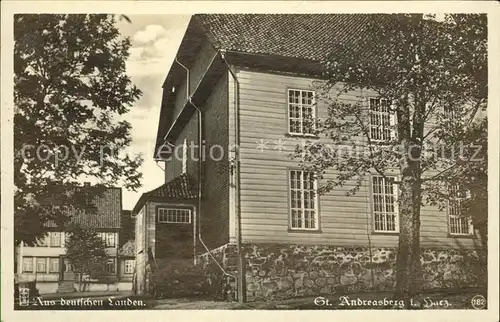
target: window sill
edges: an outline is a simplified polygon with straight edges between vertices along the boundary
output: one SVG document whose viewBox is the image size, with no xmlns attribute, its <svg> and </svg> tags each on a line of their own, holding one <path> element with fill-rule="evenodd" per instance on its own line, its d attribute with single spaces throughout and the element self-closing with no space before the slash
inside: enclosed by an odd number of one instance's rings
<svg viewBox="0 0 500 322">
<path fill-rule="evenodd" d="M 312 230 L 302 229 L 294 229 L 288 228 L 288 232 L 291 233 L 305 233 L 316 234 L 320 234 L 323 232 L 319 229 Z"/>
<path fill-rule="evenodd" d="M 459 234 L 454 234 L 448 233 L 448 238 L 457 238 L 472 239 L 476 239 L 477 237 L 473 234 L 465 235 L 464 233 L 463 235 Z"/>
<path fill-rule="evenodd" d="M 289 133 L 285 133 L 285 137 L 293 138 L 312 139 L 319 139 L 320 137 L 316 135 L 311 134 L 307 134 Z"/>
<path fill-rule="evenodd" d="M 187 223 L 181 222 L 169 222 L 161 221 L 157 221 L 157 223 L 161 224 L 176 225 L 189 225 L 192 223 L 185 222 Z"/>
<path fill-rule="evenodd" d="M 372 231 L 372 235 L 390 235 L 395 236 L 399 235 L 399 232 L 394 232 L 386 231 L 388 232 L 382 231 Z"/>
</svg>

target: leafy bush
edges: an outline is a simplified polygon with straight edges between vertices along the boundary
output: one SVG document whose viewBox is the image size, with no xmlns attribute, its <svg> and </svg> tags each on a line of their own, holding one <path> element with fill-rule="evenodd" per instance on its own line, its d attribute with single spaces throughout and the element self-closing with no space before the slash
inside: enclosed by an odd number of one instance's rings
<svg viewBox="0 0 500 322">
<path fill-rule="evenodd" d="M 162 261 L 158 260 L 158 267 L 153 270 L 151 277 L 151 293 L 157 298 L 182 297 L 205 295 L 213 294 L 212 288 L 210 285 L 209 278 L 201 266 L 194 266 L 192 259 L 169 259 Z"/>
</svg>

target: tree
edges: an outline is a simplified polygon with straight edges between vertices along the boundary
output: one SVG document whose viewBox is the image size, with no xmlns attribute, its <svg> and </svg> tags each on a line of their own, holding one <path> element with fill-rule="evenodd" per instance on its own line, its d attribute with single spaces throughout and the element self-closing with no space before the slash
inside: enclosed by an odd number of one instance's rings
<svg viewBox="0 0 500 322">
<path fill-rule="evenodd" d="M 349 182 L 355 182 L 348 194 L 355 194 L 370 174 L 380 175 L 389 186 L 396 185 L 398 193 L 397 200 L 399 216 L 399 238 L 396 265 L 396 280 L 395 297 L 408 300 L 419 291 L 420 265 L 420 210 L 425 203 L 442 204 L 446 201 L 448 176 L 472 162 L 474 154 L 472 149 L 463 146 L 470 121 L 487 99 L 486 15 L 446 15 L 444 21 L 436 21 L 434 16 L 413 15 L 374 15 L 364 27 L 373 46 L 372 50 L 358 50 L 353 46 L 338 46 L 325 63 L 325 77 L 329 81 L 318 85 L 319 99 L 328 103 L 328 116 L 323 120 L 309 120 L 315 123 L 314 134 L 324 136 L 327 140 L 308 140 L 296 147 L 293 157 L 299 159 L 302 168 L 315 173 L 320 182 L 318 194 L 324 194 Z M 346 101 L 343 95 L 356 90 L 365 93 L 353 101 Z M 455 147 L 458 152 L 461 145 L 463 153 L 450 157 L 450 148 Z M 324 177 L 328 169 L 337 174 L 333 180 Z M 338 148 L 348 146 L 350 153 Z M 378 115 L 380 122 L 375 126 Z"/>
<path fill-rule="evenodd" d="M 454 175 L 462 186 L 463 185 L 470 193 L 470 198 L 464 204 L 464 213 L 472 217 L 473 225 L 478 230 L 480 235 L 484 253 L 487 255 L 488 235 L 488 175 L 487 171 L 488 167 L 488 159 L 487 148 L 488 144 L 487 125 L 487 118 L 483 118 L 480 122 L 475 123 L 471 129 L 467 132 L 467 138 L 471 143 L 479 149 L 477 157 L 478 162 L 467 163 L 463 162 Z"/>
<path fill-rule="evenodd" d="M 76 14 L 59 15 L 53 14 L 17 14 L 14 19 L 14 104 L 14 129 L 15 239 L 16 245 L 23 241 L 31 246 L 46 233 L 46 227 L 49 222 L 61 225 L 68 222 L 69 218 L 43 200 L 57 195 L 58 204 L 84 207 L 89 196 L 81 198 L 76 194 L 69 193 L 65 196 L 58 190 L 75 185 L 82 179 L 93 179 L 100 185 L 120 185 L 135 191 L 140 185 L 141 174 L 136 170 L 142 163 L 142 156 L 127 155 L 125 151 L 131 142 L 130 123 L 120 119 L 140 96 L 142 92 L 132 84 L 125 71 L 125 62 L 129 54 L 130 40 L 121 36 L 115 25 L 114 15 L 94 14 L 90 15 Z"/>
<path fill-rule="evenodd" d="M 79 282 L 79 291 L 84 290 L 84 275 L 90 276 L 103 271 L 107 262 L 107 257 L 105 243 L 98 235 L 93 228 L 81 226 L 73 226 L 69 232 L 69 237 L 66 246 L 67 251 L 66 255 L 72 266 L 74 272 L 78 274 Z"/>
</svg>

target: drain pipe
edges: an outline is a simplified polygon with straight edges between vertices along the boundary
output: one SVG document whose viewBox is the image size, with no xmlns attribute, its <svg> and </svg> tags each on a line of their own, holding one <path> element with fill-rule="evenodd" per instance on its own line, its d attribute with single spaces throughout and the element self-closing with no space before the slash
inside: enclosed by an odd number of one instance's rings
<svg viewBox="0 0 500 322">
<path fill-rule="evenodd" d="M 240 190 L 240 153 L 239 149 L 240 145 L 239 128 L 239 80 L 226 59 L 226 50 L 220 50 L 222 60 L 224 61 L 234 81 L 234 116 L 235 138 L 235 149 L 234 160 L 235 174 L 234 178 L 235 188 L 235 209 L 236 243 L 238 254 L 238 298 L 241 304 L 242 303 L 246 302 L 246 295 L 245 274 L 246 268 L 244 256 L 242 248 L 241 226 Z"/>
<path fill-rule="evenodd" d="M 175 62 L 181 66 L 186 72 L 186 98 L 189 103 L 190 101 L 190 70 L 178 60 L 177 55 L 175 58 Z M 196 235 L 197 227 L 197 219 L 199 215 L 199 214 L 195 212 L 197 218 L 193 218 L 193 262 L 195 266 L 197 264 L 196 255 L 196 249 L 197 239 Z M 199 120 L 198 118 L 199 124 L 200 122 L 201 116 L 199 116 Z M 198 171 L 201 166 L 199 164 Z M 200 177 L 198 177 L 198 181 L 200 181 Z M 201 142 L 201 139 L 198 141 Z M 201 133 L 199 136 L 201 137 Z M 198 191 L 200 190 L 198 187 Z M 200 196 L 199 199 L 201 199 Z"/>
<path fill-rule="evenodd" d="M 176 55 L 175 60 L 175 62 L 180 65 L 184 70 L 185 68 L 186 74 L 186 99 L 189 100 L 190 96 L 190 71 L 186 66 L 179 62 L 179 61 Z"/>
<path fill-rule="evenodd" d="M 228 273 L 219 263 L 202 239 L 201 222 L 202 191 L 202 157 L 203 151 L 202 147 L 203 133 L 203 127 L 202 125 L 203 117 L 201 109 L 193 102 L 191 95 L 189 91 L 190 74 L 188 68 L 178 61 L 177 56 L 175 60 L 178 64 L 186 70 L 187 76 L 187 97 L 188 103 L 192 106 L 197 110 L 198 118 L 198 170 L 197 168 L 198 174 L 198 203 L 197 216 L 196 220 L 193 220 L 194 226 L 194 259 L 196 265 L 196 235 L 200 243 L 225 276 L 232 278 L 238 284 L 238 279 L 233 275 Z M 205 75 L 215 59 L 217 55 L 216 53 L 205 71 Z M 198 222 L 198 234 L 196 234 L 196 225 Z"/>
</svg>

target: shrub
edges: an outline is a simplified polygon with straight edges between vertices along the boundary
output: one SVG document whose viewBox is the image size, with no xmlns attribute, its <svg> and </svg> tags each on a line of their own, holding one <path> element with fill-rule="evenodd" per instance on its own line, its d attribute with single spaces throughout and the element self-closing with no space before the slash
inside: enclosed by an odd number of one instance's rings
<svg viewBox="0 0 500 322">
<path fill-rule="evenodd" d="M 168 259 L 166 260 L 158 260 L 158 267 L 153 270 L 151 277 L 151 293 L 156 298 L 184 297 L 206 295 L 212 294 L 212 289 L 209 282 L 208 277 L 202 267 L 194 266 L 192 259 Z"/>
</svg>

